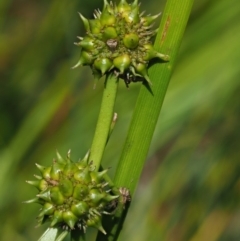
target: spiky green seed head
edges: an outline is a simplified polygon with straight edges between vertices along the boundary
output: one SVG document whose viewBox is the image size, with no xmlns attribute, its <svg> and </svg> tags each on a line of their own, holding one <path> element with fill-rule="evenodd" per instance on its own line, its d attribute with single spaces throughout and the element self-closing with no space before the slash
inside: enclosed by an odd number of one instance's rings
<svg viewBox="0 0 240 241">
<path fill-rule="evenodd" d="M 107 212 L 112 202 L 118 200 L 118 196 L 111 195 L 104 179 L 104 175 L 108 170 L 104 170 L 99 173 L 95 168 L 92 162 L 89 162 L 89 153 L 81 160 L 77 162 L 73 162 L 70 158 L 70 154 L 69 152 L 67 158 L 63 158 L 57 151 L 57 158 L 53 160 L 52 166 L 46 167 L 36 164 L 42 176 L 36 176 L 37 180 L 33 181 L 26 181 L 31 185 L 35 186 L 39 191 L 35 198 L 25 202 L 28 203 L 38 203 L 42 205 L 42 207 L 37 219 L 40 225 L 45 221 L 49 221 L 51 227 L 58 225 L 71 230 L 80 227 L 84 232 L 88 226 L 96 227 L 105 234 L 106 233 L 103 228 L 101 223 L 102 215 Z"/>
<path fill-rule="evenodd" d="M 104 6 L 102 11 L 98 10 L 95 10 L 94 15 L 94 19 L 87 19 L 80 14 L 80 18 L 82 19 L 86 32 L 86 37 L 80 38 L 80 42 L 76 44 L 82 48 L 79 61 L 73 68 L 85 65 L 89 65 L 92 69 L 95 80 L 99 80 L 102 76 L 111 72 L 124 79 L 126 83 L 129 82 L 137 77 L 144 79 L 150 83 L 147 71 L 149 61 L 154 58 L 159 58 L 167 61 L 169 57 L 154 50 L 152 43 L 152 38 L 156 33 L 156 31 L 152 29 L 153 22 L 160 14 L 152 16 L 143 16 L 143 14 L 139 12 L 139 5 L 138 0 L 134 0 L 132 4 L 127 3 L 126 0 L 120 0 L 118 5 L 112 3 L 104 0 Z"/>
</svg>

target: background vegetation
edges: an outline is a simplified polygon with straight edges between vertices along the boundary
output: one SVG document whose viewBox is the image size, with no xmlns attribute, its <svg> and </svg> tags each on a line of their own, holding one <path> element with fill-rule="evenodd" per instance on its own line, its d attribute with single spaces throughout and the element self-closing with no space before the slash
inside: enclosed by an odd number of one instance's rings
<svg viewBox="0 0 240 241">
<path fill-rule="evenodd" d="M 240 32 L 240 1 L 205 0 L 195 2 L 182 45 L 176 68 L 169 87 L 146 165 L 122 233 L 120 240 L 143 241 L 147 240 L 182 241 L 238 241 L 240 237 L 240 162 L 240 106 L 239 95 L 240 89 L 239 74 L 240 50 L 239 46 Z M 83 26 L 78 16 L 77 11 L 90 18 L 94 9 L 102 6 L 102 1 L 72 1 L 0 0 L 0 167 L 0 225 L 1 240 L 6 241 L 12 240 L 21 241 L 37 240 L 46 227 L 35 228 L 39 206 L 20 203 L 33 197 L 37 191 L 25 183 L 25 179 L 32 179 L 32 175 L 37 172 L 34 163 L 46 164 L 51 162 L 57 148 L 63 156 L 72 149 L 72 158 L 76 160 L 84 155 L 91 145 L 100 105 L 103 81 L 98 82 L 97 88 L 93 91 L 93 79 L 89 68 L 70 69 L 78 60 L 80 49 L 73 45 L 77 35 L 83 35 Z M 126 89 L 124 83 L 120 83 L 116 107 L 119 119 L 104 155 L 104 167 L 112 167 L 109 174 L 113 175 L 120 155 L 140 84 L 130 85 L 130 89 Z M 164 1 L 149 0 L 142 2 L 142 8 L 148 13 L 157 14 L 156 9 L 164 8 Z M 89 236 L 93 236 L 96 232 L 90 232 Z"/>
</svg>

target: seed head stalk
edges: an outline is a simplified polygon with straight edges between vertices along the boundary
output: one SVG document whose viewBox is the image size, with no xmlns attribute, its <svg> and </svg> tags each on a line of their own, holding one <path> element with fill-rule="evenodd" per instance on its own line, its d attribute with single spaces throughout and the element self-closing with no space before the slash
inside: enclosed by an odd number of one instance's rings
<svg viewBox="0 0 240 241">
<path fill-rule="evenodd" d="M 102 158 L 106 144 L 109 134 L 112 121 L 114 113 L 114 106 L 116 98 L 118 83 L 118 79 L 114 74 L 110 74 L 105 77 L 107 78 L 106 79 L 103 94 L 101 106 L 97 124 L 92 144 L 90 151 L 90 160 L 93 161 L 93 162 L 97 169 L 99 169 Z"/>
</svg>

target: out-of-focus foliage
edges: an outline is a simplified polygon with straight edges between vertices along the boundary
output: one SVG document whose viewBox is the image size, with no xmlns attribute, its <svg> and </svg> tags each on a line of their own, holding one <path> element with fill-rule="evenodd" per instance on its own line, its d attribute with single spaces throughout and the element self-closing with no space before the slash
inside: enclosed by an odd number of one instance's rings
<svg viewBox="0 0 240 241">
<path fill-rule="evenodd" d="M 124 226 L 121 240 L 143 241 L 147 240 L 182 241 L 236 241 L 240 240 L 240 162 L 240 106 L 239 95 L 240 89 L 239 74 L 240 51 L 239 47 L 240 31 L 240 4 L 238 0 L 228 1 L 222 0 L 196 1 L 184 38 L 177 65 L 166 98 L 143 175 Z M 73 159 L 77 159 L 85 154 L 91 144 L 99 109 L 103 84 L 102 79 L 94 90 L 90 68 L 70 69 L 77 61 L 81 50 L 73 45 L 77 35 L 84 35 L 83 26 L 77 15 L 78 10 L 88 18 L 92 16 L 93 9 L 102 6 L 102 1 L 58 1 L 0 0 L 0 167 L 0 200 L 1 240 L 6 241 L 12 240 L 19 241 L 37 240 L 47 226 L 35 229 L 38 206 L 20 203 L 37 193 L 25 183 L 25 179 L 31 179 L 36 170 L 34 163 L 46 164 L 52 161 L 56 147 L 63 156 L 71 148 Z M 112 167 L 109 174 L 113 175 L 121 150 L 140 84 L 131 85 L 128 91 L 123 83 L 120 84 L 116 107 L 119 117 L 118 121 L 104 155 L 104 167 Z M 142 6 L 148 13 L 155 14 L 158 9 L 163 9 L 163 2 L 151 0 L 143 2 Z"/>
</svg>

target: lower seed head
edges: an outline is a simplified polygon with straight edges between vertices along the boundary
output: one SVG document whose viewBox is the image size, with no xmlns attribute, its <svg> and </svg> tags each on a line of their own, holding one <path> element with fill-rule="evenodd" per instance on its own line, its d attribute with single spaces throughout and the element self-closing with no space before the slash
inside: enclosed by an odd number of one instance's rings
<svg viewBox="0 0 240 241">
<path fill-rule="evenodd" d="M 43 206 L 39 215 L 38 216 L 38 221 L 40 224 L 48 220 L 50 221 L 50 226 L 52 227 L 56 225 L 66 226 L 73 229 L 80 227 L 84 230 L 86 229 L 88 221 L 94 226 L 103 231 L 102 226 L 98 224 L 103 214 L 106 212 L 110 202 L 119 197 L 110 195 L 105 188 L 105 183 L 103 176 L 107 170 L 98 173 L 92 163 L 88 161 L 89 154 L 81 161 L 75 163 L 70 160 L 70 155 L 65 160 L 57 152 L 57 160 L 49 167 L 43 167 L 39 165 L 38 166 L 43 176 L 37 176 L 37 181 L 28 181 L 28 183 L 35 186 L 40 191 L 36 198 L 35 198 L 26 202 L 31 203 L 35 202 L 39 203 Z M 56 171 L 59 167 L 59 173 L 58 180 L 56 180 Z M 99 218 L 95 217 L 98 214 Z M 47 172 L 50 175 L 46 175 Z"/>
</svg>

